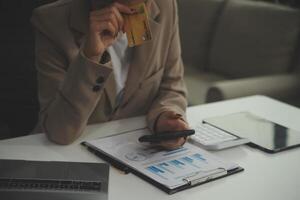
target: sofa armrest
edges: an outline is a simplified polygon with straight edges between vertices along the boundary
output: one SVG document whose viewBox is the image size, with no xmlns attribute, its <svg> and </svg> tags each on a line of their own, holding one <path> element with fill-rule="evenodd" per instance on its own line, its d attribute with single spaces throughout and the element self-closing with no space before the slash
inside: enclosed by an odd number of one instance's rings
<svg viewBox="0 0 300 200">
<path fill-rule="evenodd" d="M 279 99 L 287 99 L 287 98 L 299 95 L 300 87 L 300 74 L 282 74 L 280 75 L 273 75 L 258 77 L 238 79 L 232 80 L 220 81 L 215 83 L 210 86 L 207 92 L 206 98 L 206 102 L 212 102 L 229 99 L 247 96 L 254 95 L 264 95 Z"/>
</svg>

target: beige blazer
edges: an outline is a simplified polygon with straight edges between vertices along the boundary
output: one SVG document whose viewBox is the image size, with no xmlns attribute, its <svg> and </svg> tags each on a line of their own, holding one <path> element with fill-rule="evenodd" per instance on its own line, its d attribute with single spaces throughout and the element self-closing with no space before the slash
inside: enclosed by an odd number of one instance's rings
<svg viewBox="0 0 300 200">
<path fill-rule="evenodd" d="M 163 112 L 169 110 L 184 115 L 187 104 L 185 86 L 183 80 L 184 69 L 182 63 L 178 27 L 177 7 L 176 0 L 153 0 L 150 9 L 150 25 L 153 36 L 152 41 L 133 49 L 133 59 L 129 70 L 128 79 L 126 83 L 124 97 L 120 104 L 116 106 L 116 93 L 114 76 L 111 61 L 105 64 L 95 63 L 86 58 L 81 52 L 81 48 L 87 30 L 89 7 L 88 0 L 60 0 L 54 3 L 43 6 L 34 10 L 32 18 L 32 22 L 36 30 L 36 66 L 38 73 L 38 88 L 40 107 L 39 123 L 36 132 L 45 132 L 52 141 L 61 144 L 69 144 L 80 136 L 87 124 L 97 123 L 124 118 L 147 114 L 147 120 L 150 128 L 153 128 L 156 119 Z"/>
</svg>

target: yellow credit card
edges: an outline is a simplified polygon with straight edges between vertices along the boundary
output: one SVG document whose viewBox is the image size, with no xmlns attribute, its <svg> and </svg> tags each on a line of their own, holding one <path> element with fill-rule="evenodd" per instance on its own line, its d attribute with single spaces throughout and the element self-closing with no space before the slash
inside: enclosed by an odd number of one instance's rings
<svg viewBox="0 0 300 200">
<path fill-rule="evenodd" d="M 142 44 L 152 39 L 152 36 L 150 28 L 149 21 L 148 12 L 145 3 L 138 3 L 140 4 L 129 5 L 130 8 L 135 10 L 137 12 L 136 13 L 129 15 L 124 15 L 124 19 L 125 23 L 124 26 L 128 41 L 128 46 L 131 47 L 137 46 Z"/>
</svg>

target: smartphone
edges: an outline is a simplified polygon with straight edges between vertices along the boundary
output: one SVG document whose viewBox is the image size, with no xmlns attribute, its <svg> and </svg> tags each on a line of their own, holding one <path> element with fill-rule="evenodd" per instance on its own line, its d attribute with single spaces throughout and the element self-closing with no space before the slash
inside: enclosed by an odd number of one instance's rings
<svg viewBox="0 0 300 200">
<path fill-rule="evenodd" d="M 168 132 L 158 133 L 160 134 L 145 135 L 139 138 L 139 142 L 143 142 L 158 143 L 163 141 L 172 140 L 183 137 L 187 137 L 192 135 L 195 134 L 195 130 L 191 129 L 191 130 L 176 131 Z"/>
</svg>

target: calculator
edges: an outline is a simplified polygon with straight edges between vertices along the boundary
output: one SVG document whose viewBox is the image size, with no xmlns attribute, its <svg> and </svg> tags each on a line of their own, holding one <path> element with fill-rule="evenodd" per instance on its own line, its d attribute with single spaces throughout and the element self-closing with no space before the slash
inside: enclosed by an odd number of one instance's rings
<svg viewBox="0 0 300 200">
<path fill-rule="evenodd" d="M 218 128 L 206 123 L 201 122 L 196 124 L 197 125 L 193 128 L 195 129 L 195 134 L 190 137 L 190 142 L 203 148 L 209 150 L 220 150 L 239 145 L 245 144 L 250 142 L 249 139 L 239 137 L 235 135 Z"/>
</svg>

